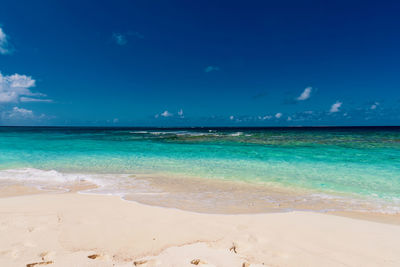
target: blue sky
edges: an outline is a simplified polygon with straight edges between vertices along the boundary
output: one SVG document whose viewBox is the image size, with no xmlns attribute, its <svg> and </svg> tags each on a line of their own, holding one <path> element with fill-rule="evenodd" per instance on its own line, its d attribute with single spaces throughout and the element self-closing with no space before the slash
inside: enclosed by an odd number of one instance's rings
<svg viewBox="0 0 400 267">
<path fill-rule="evenodd" d="M 2 0 L 0 12 L 0 125 L 177 126 L 250 126 L 349 125 L 400 125 L 400 18 L 400 3 L 395 1 L 167 1 L 44 1 Z"/>
</svg>

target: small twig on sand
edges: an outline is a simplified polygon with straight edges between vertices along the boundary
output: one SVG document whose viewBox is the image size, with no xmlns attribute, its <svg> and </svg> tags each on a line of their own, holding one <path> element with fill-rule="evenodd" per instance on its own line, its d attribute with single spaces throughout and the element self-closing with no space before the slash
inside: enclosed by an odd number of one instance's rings
<svg viewBox="0 0 400 267">
<path fill-rule="evenodd" d="M 92 254 L 94 255 L 90 255 L 87 257 L 91 259 L 95 259 L 101 256 L 98 254 Z"/>
<path fill-rule="evenodd" d="M 237 247 L 235 244 L 236 243 L 232 243 L 232 247 L 228 250 L 235 252 L 233 253 L 237 253 L 237 249 L 236 251 Z"/>
<path fill-rule="evenodd" d="M 148 262 L 145 260 L 141 260 L 143 261 L 135 261 L 133 262 L 134 266 L 138 266 L 146 263 Z"/>
<path fill-rule="evenodd" d="M 42 261 L 44 262 L 39 262 L 27 264 L 26 267 L 34 267 L 38 265 L 44 265 L 53 264 L 53 261 Z"/>
</svg>

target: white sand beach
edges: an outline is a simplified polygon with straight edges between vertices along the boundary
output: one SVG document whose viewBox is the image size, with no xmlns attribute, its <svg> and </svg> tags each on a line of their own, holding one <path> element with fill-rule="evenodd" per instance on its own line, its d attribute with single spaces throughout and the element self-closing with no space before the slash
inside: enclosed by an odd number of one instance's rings
<svg viewBox="0 0 400 267">
<path fill-rule="evenodd" d="M 122 200 L 118 196 L 88 195 L 74 193 L 48 193 L 0 197 L 0 266 L 178 266 L 219 266 L 223 267 L 266 266 L 400 266 L 400 226 L 313 212 L 300 212 L 236 215 L 203 214 L 174 209 L 150 206 Z"/>
</svg>

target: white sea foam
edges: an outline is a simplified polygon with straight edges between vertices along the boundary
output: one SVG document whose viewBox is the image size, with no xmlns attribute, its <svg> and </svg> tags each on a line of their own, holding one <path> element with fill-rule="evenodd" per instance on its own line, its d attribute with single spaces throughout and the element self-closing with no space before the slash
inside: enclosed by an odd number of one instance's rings
<svg viewBox="0 0 400 267">
<path fill-rule="evenodd" d="M 154 135 L 167 135 L 186 136 L 195 137 L 200 136 L 221 136 L 215 132 L 205 132 L 179 131 L 152 131 L 147 133 Z M 137 133 L 136 131 L 135 133 Z"/>
<path fill-rule="evenodd" d="M 230 134 L 230 136 L 239 136 L 243 135 L 243 132 L 238 132 Z"/>
<path fill-rule="evenodd" d="M 391 199 L 391 202 L 387 202 L 381 199 L 375 198 L 369 198 L 365 197 L 363 198 L 359 198 L 348 196 L 342 196 L 331 194 L 317 193 L 319 194 L 311 194 L 309 197 L 317 201 L 322 200 L 334 201 L 342 206 L 342 210 L 364 212 L 374 212 L 386 214 L 399 214 L 400 212 L 399 199 Z"/>
<path fill-rule="evenodd" d="M 161 135 L 170 134 L 170 132 L 162 132 L 152 131 L 154 132 L 149 132 L 149 134 L 156 135 Z"/>
<path fill-rule="evenodd" d="M 150 132 L 146 131 L 131 131 L 128 133 L 139 134 L 146 134 Z"/>
<path fill-rule="evenodd" d="M 21 183 L 27 186 L 31 186 L 39 188 L 56 187 L 56 188 L 65 189 L 74 184 L 84 182 L 88 182 L 97 186 L 97 188 L 88 190 L 86 192 L 123 196 L 127 193 L 147 192 L 151 191 L 146 181 L 140 180 L 136 180 L 131 174 L 96 174 L 74 173 L 62 173 L 55 170 L 44 170 L 33 168 L 22 168 L 20 169 L 12 169 L 0 170 L 0 180 L 1 184 L 11 185 L 9 184 Z"/>
<path fill-rule="evenodd" d="M 54 170 L 43 170 L 32 168 L 24 168 L 20 169 L 8 169 L 0 171 L 0 180 L 14 180 L 22 182 L 42 182 L 63 183 L 78 182 L 84 180 L 88 180 L 87 176 L 80 174 L 67 174 L 58 172 Z"/>
</svg>

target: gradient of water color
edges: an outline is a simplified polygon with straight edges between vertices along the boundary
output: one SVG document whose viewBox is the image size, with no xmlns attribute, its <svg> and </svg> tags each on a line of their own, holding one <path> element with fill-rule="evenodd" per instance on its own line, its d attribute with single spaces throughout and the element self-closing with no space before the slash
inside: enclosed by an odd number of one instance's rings
<svg viewBox="0 0 400 267">
<path fill-rule="evenodd" d="M 54 128 L 0 127 L 0 184 L 17 181 L 32 185 L 43 183 L 53 184 L 83 179 L 103 185 L 104 192 L 118 194 L 126 194 L 126 188 L 141 188 L 133 174 L 160 174 L 172 176 L 220 179 L 258 183 L 294 189 L 306 189 L 328 196 L 343 195 L 356 200 L 363 199 L 389 204 L 392 210 L 400 209 L 400 128 L 392 127 L 348 128 L 294 128 L 234 129 L 230 128 L 154 129 L 132 128 Z"/>
</svg>

